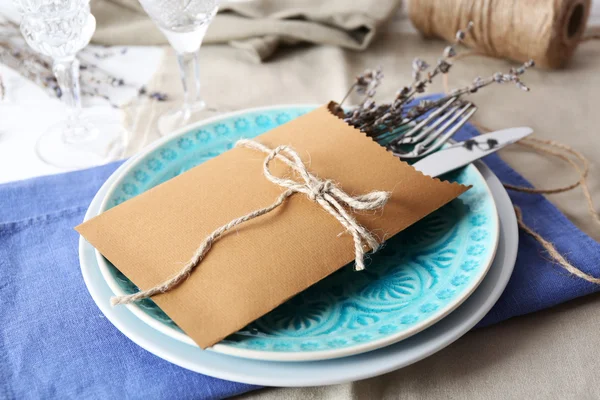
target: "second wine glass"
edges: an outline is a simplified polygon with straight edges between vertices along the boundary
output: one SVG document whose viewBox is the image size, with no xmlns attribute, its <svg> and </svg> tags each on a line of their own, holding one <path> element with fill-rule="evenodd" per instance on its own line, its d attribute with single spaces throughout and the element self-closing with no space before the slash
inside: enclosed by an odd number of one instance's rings
<svg viewBox="0 0 600 400">
<path fill-rule="evenodd" d="M 209 25 L 217 12 L 219 0 L 139 0 L 144 9 L 165 35 L 167 39 L 177 54 L 184 94 L 184 102 L 182 106 L 167 112 L 159 117 L 158 124 L 159 132 L 163 135 L 169 134 L 173 130 L 186 125 L 200 118 L 198 113 L 205 109 L 206 105 L 201 95 L 199 58 L 198 53 Z"/>
</svg>

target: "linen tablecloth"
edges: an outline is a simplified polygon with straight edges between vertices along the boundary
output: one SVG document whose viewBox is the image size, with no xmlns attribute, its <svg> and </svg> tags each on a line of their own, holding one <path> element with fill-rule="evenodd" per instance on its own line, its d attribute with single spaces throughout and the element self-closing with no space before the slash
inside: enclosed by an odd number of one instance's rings
<svg viewBox="0 0 600 400">
<path fill-rule="evenodd" d="M 2 392 L 9 399 L 60 397 L 113 398 L 121 396 L 135 398 L 220 398 L 252 390 L 253 386 L 215 379 L 177 367 L 148 353 L 127 339 L 102 316 L 88 294 L 79 270 L 78 249 L 78 236 L 72 228 L 82 220 L 89 203 L 99 188 L 119 163 L 77 172 L 0 185 L 0 261 L 2 268 L 0 331 L 3 358 L 0 368 Z M 521 234 L 519 252 L 514 272 L 505 292 L 481 325 L 488 325 L 510 317 L 539 310 L 600 290 L 600 286 L 570 276 L 544 257 L 538 244 L 525 234 Z M 512 201 L 522 209 L 525 221 L 570 258 L 571 262 L 586 272 L 596 274 L 600 273 L 600 245 L 577 228 L 542 196 L 519 194 L 512 195 Z M 521 186 L 530 184 L 495 155 L 486 157 L 486 162 L 502 181 Z M 474 128 L 467 126 L 460 131 L 457 138 L 463 139 L 478 135 Z"/>
<path fill-rule="evenodd" d="M 382 24 L 394 16 L 400 4 L 400 0 L 362 0 L 358 2 L 349 2 L 345 0 L 330 0 L 326 2 L 318 0 L 254 0 L 222 2 L 219 9 L 219 14 L 211 24 L 206 35 L 205 43 L 227 43 L 234 47 L 249 60 L 260 62 L 270 58 L 283 45 L 305 43 L 328 44 L 362 51 L 367 48 Z M 97 28 L 93 38 L 94 43 L 109 45 L 121 44 L 130 45 L 148 45 L 167 44 L 166 38 L 149 18 L 137 0 L 91 0 L 92 11 L 97 20 Z"/>
<path fill-rule="evenodd" d="M 589 296 L 545 312 L 536 313 L 472 332 L 445 350 L 415 365 L 381 377 L 355 383 L 330 387 L 299 389 L 272 389 L 254 392 L 246 398 L 449 398 L 479 399 L 484 395 L 488 398 L 596 398 L 600 396 L 594 367 L 600 353 L 600 309 L 598 296 Z M 376 41 L 368 53 L 347 52 L 331 47 L 313 47 L 291 52 L 277 62 L 259 66 L 240 62 L 235 50 L 221 46 L 207 47 L 203 50 L 204 93 L 210 105 L 223 111 L 276 103 L 320 103 L 343 96 L 353 76 L 364 68 L 382 64 L 385 70 L 386 80 L 380 91 L 381 97 L 391 97 L 397 87 L 410 80 L 410 63 L 415 55 L 434 61 L 445 44 L 438 42 L 430 42 L 389 32 Z M 580 150 L 591 159 L 600 159 L 600 143 L 596 133 L 599 125 L 600 81 L 597 66 L 600 61 L 600 49 L 590 43 L 582 46 L 569 69 L 551 72 L 533 71 L 525 79 L 534 90 L 526 95 L 509 88 L 496 88 L 479 93 L 474 99 L 480 107 L 476 118 L 495 129 L 519 125 L 532 125 L 538 136 L 565 142 Z M 574 179 L 572 172 L 559 163 L 535 157 L 516 148 L 502 152 L 502 157 L 538 187 L 559 186 Z M 589 218 L 581 193 L 576 191 L 549 197 L 571 220 L 593 237 L 600 240 L 600 232 Z M 483 59 L 462 60 L 454 70 L 451 82 L 454 86 L 468 84 L 475 75 L 485 75 L 510 66 L 502 61 Z M 176 99 L 177 69 L 171 58 L 155 81 L 157 87 L 168 88 Z M 141 129 L 134 137 L 133 149 L 156 137 L 152 129 Z M 590 184 L 596 200 L 600 194 L 599 181 L 591 179 Z M 172 104 L 152 104 L 153 115 Z M 600 177 L 600 169 L 593 163 L 590 177 Z M 150 118 L 139 125 L 150 128 L 152 122 Z M 3 346 L 7 341 L 3 335 Z"/>
</svg>

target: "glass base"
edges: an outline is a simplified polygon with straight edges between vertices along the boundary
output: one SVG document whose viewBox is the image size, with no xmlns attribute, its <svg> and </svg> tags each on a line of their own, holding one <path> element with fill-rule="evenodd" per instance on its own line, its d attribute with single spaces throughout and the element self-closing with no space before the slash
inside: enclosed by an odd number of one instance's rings
<svg viewBox="0 0 600 400">
<path fill-rule="evenodd" d="M 36 146 L 36 152 L 43 161 L 54 166 L 65 169 L 80 169 L 105 164 L 109 162 L 124 158 L 128 135 L 126 131 L 118 122 L 99 119 L 80 119 L 75 122 L 71 121 L 64 121 L 50 127 L 38 140 Z"/>
<path fill-rule="evenodd" d="M 189 107 L 182 107 L 169 110 L 164 113 L 158 118 L 157 125 L 160 135 L 165 136 L 170 134 L 179 129 L 192 123 L 200 120 L 214 113 L 207 109 L 205 102 L 201 101 L 196 103 L 195 103 Z"/>
</svg>

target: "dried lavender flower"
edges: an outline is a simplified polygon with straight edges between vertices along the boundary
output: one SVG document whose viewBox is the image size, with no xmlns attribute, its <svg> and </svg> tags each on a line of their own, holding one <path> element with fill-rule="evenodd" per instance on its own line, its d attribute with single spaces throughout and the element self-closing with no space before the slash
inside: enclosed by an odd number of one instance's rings
<svg viewBox="0 0 600 400">
<path fill-rule="evenodd" d="M 378 67 L 377 69 L 373 70 L 366 70 L 360 75 L 356 77 L 356 82 L 355 82 L 357 93 L 365 93 L 369 90 L 367 89 L 378 86 L 383 77 L 382 67 Z"/>
<path fill-rule="evenodd" d="M 444 74 L 448 73 L 452 65 L 444 59 L 440 59 L 438 62 L 437 67 L 440 73 Z"/>
<path fill-rule="evenodd" d="M 448 95 L 452 97 L 457 97 L 467 93 L 475 93 L 480 89 L 493 83 L 501 84 L 506 83 L 514 83 L 517 88 L 526 91 L 531 90 L 518 78 L 525 70 L 533 65 L 531 61 L 530 61 L 517 68 L 511 68 L 509 73 L 505 73 L 497 72 L 487 78 L 483 78 L 479 77 L 475 79 L 471 85 L 460 89 L 455 89 Z M 529 65 L 529 67 L 524 67 L 525 65 Z"/>
<path fill-rule="evenodd" d="M 357 77 L 354 83 L 340 104 L 354 91 L 365 96 L 359 107 L 345 113 L 344 120 L 378 141 L 383 140 L 389 140 L 401 126 L 408 124 L 431 110 L 444 104 L 454 97 L 457 105 L 464 104 L 460 97 L 475 92 L 493 83 L 514 83 L 518 89 L 528 91 L 529 89 L 518 77 L 534 66 L 534 62 L 531 60 L 516 68 L 511 68 L 508 73 L 496 73 L 486 78 L 476 77 L 470 85 L 452 91 L 448 95 L 437 100 L 425 100 L 410 108 L 406 105 L 419 93 L 424 93 L 429 85 L 437 75 L 449 73 L 452 65 L 449 59 L 457 55 L 454 45 L 450 45 L 443 50 L 443 57 L 439 59 L 434 69 L 427 72 L 429 64 L 420 58 L 415 58 L 412 63 L 413 82 L 408 86 L 403 87 L 397 91 L 392 103 L 376 105 L 373 99 L 377 88 L 380 84 L 383 77 L 382 69 L 367 70 Z M 466 35 L 474 26 L 470 22 L 465 29 L 457 32 L 457 44 L 465 39 Z M 421 77 L 426 70 L 426 77 Z"/>
<path fill-rule="evenodd" d="M 410 88 L 405 86 L 406 87 L 404 87 L 396 92 L 396 96 L 395 99 L 396 101 L 405 99 L 408 95 L 410 92 Z"/>
<path fill-rule="evenodd" d="M 412 66 L 412 70 L 413 80 L 418 81 L 416 80 L 420 80 L 421 72 L 425 71 L 429 66 L 426 62 L 421 59 L 417 58 L 416 57 L 413 61 Z"/>
<path fill-rule="evenodd" d="M 390 106 L 391 110 L 401 110 L 416 94 L 425 92 L 428 84 L 430 84 L 437 75 L 448 73 L 452 65 L 447 59 L 455 56 L 456 52 L 453 46 L 449 46 L 444 49 L 443 56 L 437 63 L 433 71 L 427 73 L 425 78 L 422 78 L 422 73 L 426 71 L 429 67 L 428 63 L 419 58 L 415 58 L 412 63 L 412 73 L 413 81 L 410 87 L 403 88 L 397 92 L 394 100 Z M 367 70 L 357 77 L 356 80 L 339 104 L 341 106 L 353 91 L 365 96 L 360 106 L 365 109 L 364 104 L 367 99 L 373 98 L 375 94 L 375 90 L 380 84 L 383 74 L 380 67 L 375 70 Z M 471 29 L 473 24 L 470 22 L 465 29 L 458 32 L 456 36 L 464 37 Z M 353 121 L 359 117 L 354 118 L 347 116 Z"/>
<path fill-rule="evenodd" d="M 420 71 L 425 71 L 429 66 L 425 61 L 419 58 L 415 58 L 412 64 L 413 70 Z"/>
<path fill-rule="evenodd" d="M 414 89 L 416 92 L 417 93 L 421 93 L 425 92 L 426 85 L 424 81 L 420 81 L 415 84 Z"/>
<path fill-rule="evenodd" d="M 516 84 L 517 88 L 518 88 L 524 91 L 530 91 L 529 87 L 528 87 L 520 81 L 517 81 Z"/>
<path fill-rule="evenodd" d="M 168 100 L 168 96 L 164 93 L 156 91 L 155 91 L 151 93 L 150 93 L 149 97 L 158 101 L 161 102 Z"/>
<path fill-rule="evenodd" d="M 365 95 L 365 98 L 361 104 L 362 105 L 369 98 L 373 97 L 376 93 L 376 89 L 379 85 L 384 77 L 383 72 L 381 66 L 373 70 L 369 69 L 366 70 L 355 78 L 355 81 L 341 101 L 339 103 L 340 110 L 342 105 L 349 96 L 355 91 L 359 94 Z"/>
<path fill-rule="evenodd" d="M 52 95 L 60 98 L 62 93 L 52 71 L 52 63 L 50 59 L 32 50 L 23 39 L 18 25 L 11 21 L 0 18 L 0 61 L 17 71 L 26 78 L 32 81 L 46 90 Z M 118 107 L 103 89 L 109 86 L 116 87 L 134 87 L 120 77 L 114 76 L 91 62 L 81 59 L 80 63 L 81 79 L 81 91 L 83 96 L 99 97 L 108 101 L 114 107 Z M 128 48 L 123 48 L 118 51 L 106 48 L 94 50 L 87 48 L 82 51 L 97 59 L 103 59 L 126 53 Z M 166 94 L 161 93 L 159 97 L 166 99 Z"/>
<path fill-rule="evenodd" d="M 448 46 L 444 49 L 443 56 L 445 58 L 451 58 L 456 56 L 456 51 L 453 46 Z"/>
<path fill-rule="evenodd" d="M 467 26 L 465 30 L 459 30 L 456 34 L 455 38 L 457 43 L 461 43 L 466 38 L 466 34 L 472 29 L 473 25 L 474 25 L 472 21 L 470 21 Z"/>
</svg>

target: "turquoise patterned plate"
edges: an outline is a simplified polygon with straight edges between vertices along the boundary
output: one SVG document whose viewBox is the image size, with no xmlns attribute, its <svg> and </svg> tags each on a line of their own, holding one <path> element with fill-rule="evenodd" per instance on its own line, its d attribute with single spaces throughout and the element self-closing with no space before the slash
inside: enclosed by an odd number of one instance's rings
<svg viewBox="0 0 600 400">
<path fill-rule="evenodd" d="M 348 265 L 248 326 L 212 347 L 213 351 L 252 359 L 286 361 L 317 360 L 341 357 L 373 350 L 402 340 L 426 328 L 442 318 L 463 302 L 475 289 L 484 277 L 493 260 L 498 240 L 499 224 L 494 200 L 483 178 L 475 167 L 469 166 L 449 179 L 474 186 L 459 198 L 388 241 L 382 250 L 372 255 L 366 271 L 356 272 Z M 278 106 L 242 111 L 213 118 L 187 128 L 152 145 L 140 154 L 122 174 L 109 191 L 101 207 L 101 212 L 111 208 L 231 148 L 237 139 L 254 137 L 311 110 L 315 106 Z M 185 343 L 197 346 L 151 299 L 127 306 L 134 314 L 154 328 Z M 137 292 L 137 287 L 96 251 L 97 259 L 104 278 L 116 295 Z"/>
</svg>

